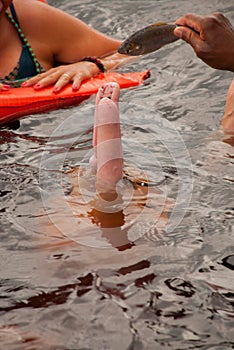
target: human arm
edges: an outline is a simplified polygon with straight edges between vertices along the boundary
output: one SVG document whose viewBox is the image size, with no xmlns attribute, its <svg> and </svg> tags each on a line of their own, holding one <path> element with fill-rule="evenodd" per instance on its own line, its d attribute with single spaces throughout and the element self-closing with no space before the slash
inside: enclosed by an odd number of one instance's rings
<svg viewBox="0 0 234 350">
<path fill-rule="evenodd" d="M 233 71 L 234 73 L 234 28 L 228 19 L 222 13 L 215 13 L 204 17 L 193 14 L 188 14 L 176 20 L 177 27 L 174 31 L 175 35 L 184 40 L 191 45 L 198 57 L 211 67 L 217 69 Z"/>
<path fill-rule="evenodd" d="M 232 134 L 234 135 L 234 78 L 232 82 L 230 85 L 227 96 L 225 110 L 223 118 L 221 122 L 222 127 L 225 133 Z"/>
<path fill-rule="evenodd" d="M 92 62 L 80 62 L 86 56 L 95 56 L 101 58 L 107 70 L 117 66 L 121 63 L 129 61 L 129 58 L 115 53 L 120 44 L 120 41 L 112 38 L 98 31 L 76 18 L 60 10 L 48 5 L 36 1 L 26 0 L 22 2 L 15 0 L 18 16 L 21 20 L 21 26 L 23 31 L 28 38 L 39 61 L 46 72 L 30 79 L 23 86 L 28 86 L 35 85 L 35 89 L 54 84 L 54 90 L 58 91 L 69 82 L 73 82 L 73 88 L 78 89 L 82 81 L 96 75 L 99 71 L 98 67 Z M 28 24 L 27 17 L 33 17 L 35 20 Z M 24 5 L 28 2 L 28 6 Z"/>
</svg>

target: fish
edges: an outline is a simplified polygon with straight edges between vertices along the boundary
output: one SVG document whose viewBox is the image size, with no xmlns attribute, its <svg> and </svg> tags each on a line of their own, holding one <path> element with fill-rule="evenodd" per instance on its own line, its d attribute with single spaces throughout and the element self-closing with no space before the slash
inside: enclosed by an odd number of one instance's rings
<svg viewBox="0 0 234 350">
<path fill-rule="evenodd" d="M 172 43 L 180 39 L 174 34 L 174 30 L 177 26 L 174 24 L 170 24 L 163 22 L 159 22 L 154 24 L 153 24 L 146 27 L 137 31 L 131 35 L 125 40 L 123 42 L 118 49 L 118 53 L 127 55 L 131 56 L 135 56 L 144 55 L 155 51 L 159 49 L 165 45 Z"/>
</svg>

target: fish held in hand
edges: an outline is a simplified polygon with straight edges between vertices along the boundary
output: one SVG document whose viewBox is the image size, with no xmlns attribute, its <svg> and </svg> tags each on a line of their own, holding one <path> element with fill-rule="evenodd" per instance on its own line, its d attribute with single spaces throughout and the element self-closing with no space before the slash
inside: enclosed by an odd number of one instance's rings
<svg viewBox="0 0 234 350">
<path fill-rule="evenodd" d="M 163 22 L 159 22 L 148 26 L 134 33 L 124 41 L 118 49 L 118 53 L 133 56 L 137 56 L 147 54 L 157 50 L 164 46 L 164 45 L 169 44 L 179 39 L 178 37 L 174 35 L 174 30 L 177 26 L 173 24 L 168 24 Z"/>
</svg>

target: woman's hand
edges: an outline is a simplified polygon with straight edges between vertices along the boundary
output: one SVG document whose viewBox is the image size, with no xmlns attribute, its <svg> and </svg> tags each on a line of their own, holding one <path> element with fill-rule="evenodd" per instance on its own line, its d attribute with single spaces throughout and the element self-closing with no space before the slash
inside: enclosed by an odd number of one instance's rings
<svg viewBox="0 0 234 350">
<path fill-rule="evenodd" d="M 47 71 L 29 79 L 22 83 L 22 87 L 34 86 L 34 89 L 38 90 L 47 86 L 54 85 L 53 90 L 54 92 L 58 92 L 69 83 L 72 83 L 72 90 L 78 90 L 82 82 L 83 81 L 92 77 L 99 73 L 99 70 L 95 63 L 89 62 L 81 62 L 83 61 L 77 63 L 66 65 L 59 66 L 55 68 L 52 68 Z"/>
<path fill-rule="evenodd" d="M 10 87 L 9 85 L 0 83 L 0 91 L 8 91 Z"/>
<path fill-rule="evenodd" d="M 177 20 L 176 23 L 179 26 L 174 30 L 174 34 L 184 40 L 192 46 L 197 56 L 210 66 L 216 69 L 228 70 L 234 72 L 234 29 L 229 20 L 221 13 L 216 13 L 204 17 L 192 14 L 185 15 Z"/>
</svg>

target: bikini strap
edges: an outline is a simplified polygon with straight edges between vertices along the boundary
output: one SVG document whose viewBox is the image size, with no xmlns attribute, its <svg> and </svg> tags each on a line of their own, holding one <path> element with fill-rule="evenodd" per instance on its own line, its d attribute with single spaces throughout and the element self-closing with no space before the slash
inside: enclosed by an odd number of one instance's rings
<svg viewBox="0 0 234 350">
<path fill-rule="evenodd" d="M 10 8 L 11 14 L 15 22 L 19 25 L 19 23 L 16 12 L 14 6 L 14 5 L 12 2 L 9 6 Z"/>
<path fill-rule="evenodd" d="M 16 29 L 17 29 L 17 30 L 19 34 L 19 29 L 20 27 L 17 15 L 15 9 L 13 2 L 12 2 L 9 7 L 10 9 L 12 18 L 14 21 L 18 26 Z M 20 35 L 19 36 L 21 41 L 24 46 L 24 41 Z"/>
</svg>

